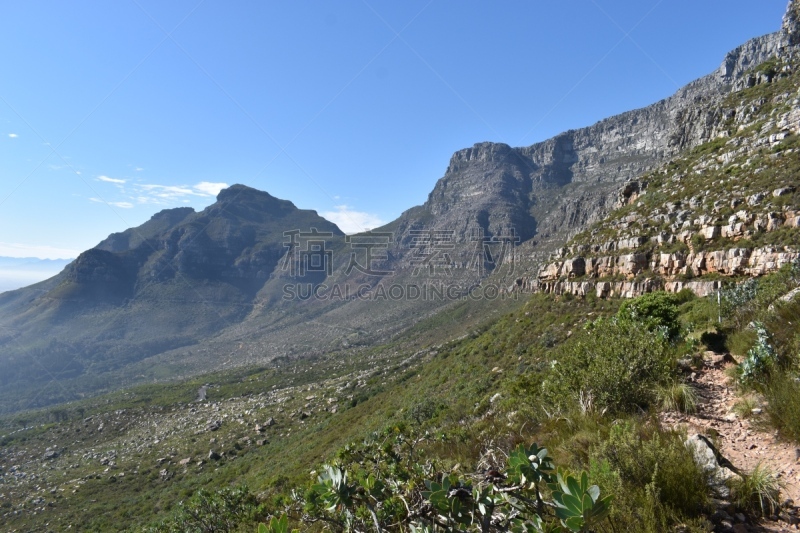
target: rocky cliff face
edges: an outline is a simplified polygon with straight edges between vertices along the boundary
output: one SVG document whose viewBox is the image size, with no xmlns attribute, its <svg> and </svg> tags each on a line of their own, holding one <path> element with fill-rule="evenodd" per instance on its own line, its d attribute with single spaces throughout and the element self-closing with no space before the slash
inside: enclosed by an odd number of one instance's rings
<svg viewBox="0 0 800 533">
<path fill-rule="evenodd" d="M 730 92 L 747 84 L 748 71 L 778 54 L 788 53 L 787 47 L 796 45 L 798 30 L 798 2 L 792 1 L 780 32 L 751 40 L 728 54 L 717 71 L 684 87 L 671 97 L 650 106 L 613 117 L 586 128 L 566 132 L 552 139 L 523 148 L 513 148 L 503 144 L 481 143 L 454 154 L 445 175 L 436 185 L 422 209 L 404 215 L 398 227 L 430 227 L 455 231 L 461 241 L 468 240 L 471 228 L 482 228 L 488 235 L 503 235 L 513 228 L 523 241 L 533 239 L 540 248 L 549 249 L 590 224 L 598 221 L 614 206 L 618 189 L 625 182 L 653 169 L 671 157 L 715 138 L 719 133 L 718 125 L 725 119 L 720 104 Z"/>
<path fill-rule="evenodd" d="M 800 3 L 795 0 L 791 0 L 784 17 L 781 32 L 781 45 L 785 47 L 800 45 Z"/>
<path fill-rule="evenodd" d="M 519 284 L 535 290 L 575 292 L 588 290 L 574 279 L 601 280 L 655 278 L 652 287 L 678 288 L 682 280 L 712 274 L 730 277 L 761 276 L 798 260 L 800 201 L 798 177 L 800 166 L 796 155 L 800 149 L 800 62 L 795 49 L 785 47 L 797 22 L 791 22 L 798 4 L 792 3 L 781 33 L 744 48 L 778 50 L 769 60 L 742 74 L 730 93 L 713 106 L 720 117 L 710 125 L 711 139 L 620 187 L 615 204 L 616 210 L 575 237 L 567 247 L 555 251 L 552 262 L 541 269 L 536 280 L 522 279 Z M 741 50 L 731 55 L 721 74 L 738 64 L 745 64 Z M 610 292 L 627 293 L 649 289 L 645 284 L 622 290 L 613 288 Z M 598 295 L 609 291 L 597 284 Z M 701 293 L 708 287 L 698 286 Z"/>
</svg>

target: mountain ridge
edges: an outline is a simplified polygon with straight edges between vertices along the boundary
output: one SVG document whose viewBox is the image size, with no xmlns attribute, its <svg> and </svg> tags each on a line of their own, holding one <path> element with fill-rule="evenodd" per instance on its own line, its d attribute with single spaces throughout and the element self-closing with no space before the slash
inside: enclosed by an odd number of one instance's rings
<svg viewBox="0 0 800 533">
<path fill-rule="evenodd" d="M 456 152 L 424 204 L 405 211 L 399 218 L 373 233 L 390 233 L 367 268 L 352 269 L 360 248 L 335 225 L 311 211 L 297 209 L 294 204 L 241 184 L 220 191 L 216 202 L 199 213 L 185 207 L 161 211 L 139 227 L 114 234 L 81 255 L 58 276 L 33 287 L 0 295 L 0 322 L 7 328 L 0 335 L 0 345 L 13 352 L 0 362 L 6 385 L 15 382 L 27 353 L 52 341 L 65 343 L 83 366 L 97 372 L 119 372 L 134 362 L 180 361 L 186 373 L 196 364 L 207 370 L 219 351 L 227 352 L 226 343 L 237 342 L 240 354 L 230 364 L 253 364 L 279 356 L 298 356 L 297 345 L 312 353 L 326 353 L 352 344 L 354 338 L 367 344 L 402 330 L 453 302 L 397 300 L 384 304 L 374 299 L 332 300 L 284 298 L 287 284 L 301 281 L 310 287 L 367 285 L 372 291 L 382 283 L 404 286 L 446 282 L 468 291 L 486 281 L 506 290 L 525 277 L 535 277 L 541 264 L 571 237 L 605 217 L 616 205 L 622 184 L 656 168 L 676 155 L 713 139 L 724 116 L 721 103 L 726 96 L 753 83 L 752 68 L 775 56 L 793 54 L 798 32 L 797 2 L 792 2 L 779 32 L 753 39 L 727 54 L 721 67 L 650 106 L 620 114 L 526 147 L 514 148 L 501 143 L 483 142 Z M 311 234 L 311 229 L 325 234 L 322 248 L 331 254 L 331 263 L 300 280 L 291 275 L 302 259 L 293 256 L 292 232 Z M 487 260 L 481 246 L 501 242 L 513 244 L 512 253 Z M 419 277 L 420 260 L 443 259 L 439 273 L 429 267 L 428 278 Z M 433 235 L 446 235 L 444 244 L 431 242 Z M 303 327 L 310 323 L 328 324 L 321 328 Z"/>
</svg>

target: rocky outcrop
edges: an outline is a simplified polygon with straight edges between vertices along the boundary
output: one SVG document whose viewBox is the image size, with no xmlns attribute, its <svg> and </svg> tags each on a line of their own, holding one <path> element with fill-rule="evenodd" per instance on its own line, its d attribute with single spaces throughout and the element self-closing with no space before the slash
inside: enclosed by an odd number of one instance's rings
<svg viewBox="0 0 800 533">
<path fill-rule="evenodd" d="M 578 257 L 548 264 L 539 271 L 538 280 L 546 283 L 564 278 L 571 279 L 585 276 L 596 279 L 622 276 L 632 278 L 646 271 L 668 278 L 678 276 L 700 276 L 708 274 L 720 274 L 726 276 L 760 276 L 777 271 L 783 266 L 795 262 L 800 255 L 797 251 L 780 249 L 773 247 L 764 247 L 753 249 L 739 248 L 683 254 L 678 253 L 628 254 L 616 256 L 605 256 L 588 258 Z"/>
<path fill-rule="evenodd" d="M 722 238 L 736 241 L 753 237 L 762 232 L 771 232 L 786 228 L 800 228 L 800 211 L 787 207 L 781 211 L 755 212 L 751 209 L 742 209 L 723 220 L 711 215 L 701 215 L 694 219 L 680 214 L 676 216 L 677 222 L 673 223 L 672 230 L 685 229 L 677 233 L 660 232 L 653 236 L 631 236 L 605 242 L 601 244 L 576 244 L 556 250 L 550 257 L 557 259 L 586 254 L 602 254 L 616 251 L 635 250 L 651 243 L 658 247 L 678 243 L 691 244 L 694 237 L 698 234 L 705 241 L 713 241 Z M 751 196 L 749 200 L 751 205 L 758 205 L 765 197 L 778 198 L 794 193 L 795 187 L 782 187 L 769 192 Z M 671 218 L 656 214 L 644 222 L 660 223 Z M 627 217 L 632 222 L 643 222 L 637 217 Z M 617 223 L 620 228 L 627 222 Z"/>
<path fill-rule="evenodd" d="M 640 281 L 544 281 L 519 279 L 514 289 L 549 294 L 558 296 L 568 294 L 579 297 L 594 295 L 599 298 L 634 298 L 651 292 L 660 291 L 675 293 L 687 289 L 702 297 L 714 294 L 722 287 L 722 283 L 718 281 L 673 281 L 665 282 L 660 279 L 653 278 Z"/>
<path fill-rule="evenodd" d="M 781 44 L 784 46 L 796 46 L 800 45 L 800 3 L 796 0 L 791 0 L 784 17 L 780 34 L 781 36 Z"/>
</svg>

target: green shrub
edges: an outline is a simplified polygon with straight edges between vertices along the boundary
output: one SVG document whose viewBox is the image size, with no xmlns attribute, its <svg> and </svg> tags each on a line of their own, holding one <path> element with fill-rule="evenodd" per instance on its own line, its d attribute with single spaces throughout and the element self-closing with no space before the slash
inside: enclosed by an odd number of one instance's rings
<svg viewBox="0 0 800 533">
<path fill-rule="evenodd" d="M 655 390 L 657 385 L 668 382 L 673 377 L 675 362 L 669 344 L 663 337 L 652 333 L 638 323 L 630 321 L 600 319 L 593 323 L 589 329 L 574 336 L 554 350 L 554 361 L 541 387 L 546 404 L 568 411 L 577 408 L 579 402 L 585 411 L 595 409 L 601 412 L 631 412 L 650 406 L 655 400 Z"/>
<path fill-rule="evenodd" d="M 705 329 L 714 328 L 718 321 L 720 311 L 714 294 L 714 297 L 697 298 L 681 305 L 679 309 L 680 313 L 680 320 L 683 325 L 689 329 L 702 331 Z"/>
<path fill-rule="evenodd" d="M 600 487 L 590 484 L 588 473 L 572 474 L 556 467 L 547 449 L 519 444 L 506 455 L 505 465 L 493 463 L 492 468 L 480 473 L 462 477 L 456 472 L 436 470 L 431 462 L 415 463 L 410 456 L 419 441 L 393 431 L 374 436 L 380 438 L 341 454 L 342 464 L 325 466 L 322 472 L 302 496 L 295 492 L 295 502 L 286 511 L 302 512 L 303 523 L 323 522 L 334 531 L 461 531 L 492 533 L 519 531 L 581 532 L 594 530 L 608 518 L 611 500 L 609 496 L 601 497 Z M 274 520 L 259 527 L 267 533 L 287 533 L 288 519 Z"/>
<path fill-rule="evenodd" d="M 796 442 L 800 442 L 800 383 L 792 375 L 780 374 L 770 378 L 763 392 L 767 402 L 766 411 L 771 425 L 780 431 L 782 435 Z"/>
<path fill-rule="evenodd" d="M 777 362 L 777 354 L 771 344 L 771 336 L 761 323 L 755 323 L 754 328 L 756 332 L 756 340 L 755 344 L 747 353 L 747 355 L 740 365 L 739 378 L 741 383 L 747 385 L 752 385 L 764 381 L 773 367 Z"/>
<path fill-rule="evenodd" d="M 204 489 L 200 490 L 186 502 L 180 502 L 177 510 L 171 518 L 147 530 L 150 533 L 221 533 L 238 531 L 241 524 L 245 522 L 251 522 L 259 518 L 260 508 L 257 499 L 245 486 L 233 488 L 227 488 L 212 492 Z"/>
<path fill-rule="evenodd" d="M 758 293 L 758 280 L 751 278 L 744 282 L 727 287 L 721 291 L 721 296 L 722 314 L 726 317 L 731 318 L 737 326 L 741 327 L 743 325 L 739 317 L 750 309 L 750 304 L 755 300 Z"/>
<path fill-rule="evenodd" d="M 653 292 L 624 302 L 617 313 L 618 319 L 641 322 L 651 332 L 663 331 L 669 339 L 677 337 L 681 330 L 679 318 L 678 302 L 686 297 L 664 292 Z"/>
<path fill-rule="evenodd" d="M 640 424 L 629 421 L 614 425 L 609 436 L 593 453 L 595 461 L 607 461 L 623 483 L 641 488 L 649 485 L 651 494 L 656 495 L 660 503 L 686 516 L 696 516 L 702 511 L 709 497 L 706 473 L 696 465 L 680 434 L 661 430 L 656 423 Z"/>
<path fill-rule="evenodd" d="M 733 354 L 739 356 L 744 357 L 755 344 L 757 336 L 755 331 L 751 329 L 747 329 L 743 330 L 736 330 L 726 336 L 725 345 L 728 351 Z"/>
</svg>

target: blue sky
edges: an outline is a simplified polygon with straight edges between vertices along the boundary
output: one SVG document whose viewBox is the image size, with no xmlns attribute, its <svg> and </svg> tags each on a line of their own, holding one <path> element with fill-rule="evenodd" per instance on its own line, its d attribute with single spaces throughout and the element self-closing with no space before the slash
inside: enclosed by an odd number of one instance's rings
<svg viewBox="0 0 800 533">
<path fill-rule="evenodd" d="M 186 205 L 202 210 L 224 184 L 243 183 L 320 212 L 349 231 L 390 221 L 407 208 L 423 203 L 454 151 L 488 139 L 520 147 L 666 97 L 682 85 L 717 68 L 726 52 L 750 38 L 777 30 L 787 0 L 589 0 L 492 2 L 431 0 L 384 1 L 367 0 L 271 2 L 202 0 L 142 0 L 58 2 L 2 2 L 0 27 L 0 256 L 72 257 L 114 232 L 139 224 L 161 209 Z"/>
</svg>

